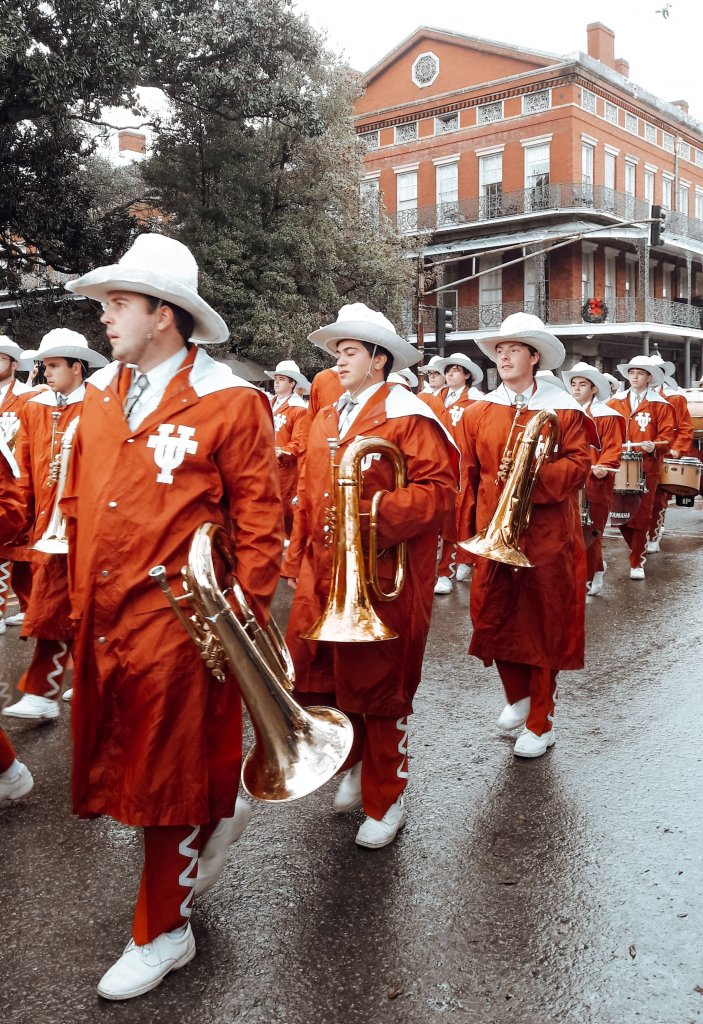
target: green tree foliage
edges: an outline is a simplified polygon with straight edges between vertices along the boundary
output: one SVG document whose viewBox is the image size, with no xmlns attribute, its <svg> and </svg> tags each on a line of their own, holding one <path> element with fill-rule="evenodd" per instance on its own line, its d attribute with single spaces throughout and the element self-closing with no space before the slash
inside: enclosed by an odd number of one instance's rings
<svg viewBox="0 0 703 1024">
<path fill-rule="evenodd" d="M 237 124 L 182 107 L 177 113 L 171 131 L 160 139 L 154 157 L 144 167 L 145 176 L 171 216 L 169 229 L 193 249 L 201 269 L 200 289 L 229 323 L 233 351 L 271 366 L 281 359 L 293 357 L 312 372 L 322 361 L 306 340 L 307 333 L 334 318 L 343 303 L 365 301 L 397 321 L 412 286 L 415 262 L 408 258 L 408 242 L 399 238 L 377 202 L 360 197 L 359 183 L 363 173 L 362 151 L 353 130 L 353 102 L 359 86 L 355 77 L 337 64 L 317 39 L 306 54 L 286 67 L 286 85 L 311 101 L 317 119 L 315 132 L 305 123 L 257 117 Z"/>
<path fill-rule="evenodd" d="M 238 124 L 251 116 L 305 122 L 314 130 L 312 106 L 298 88 L 288 88 L 282 71 L 305 52 L 312 34 L 308 25 L 292 15 L 289 0 L 220 0 L 214 5 L 181 0 L 5 0 L 0 21 L 0 254 L 9 271 L 6 287 L 16 282 L 12 275 L 49 263 L 57 271 L 75 272 L 120 255 L 134 230 L 134 223 L 122 206 L 102 208 L 84 162 L 95 149 L 96 131 L 106 107 L 131 107 L 137 120 L 145 114 L 139 107 L 138 87 L 160 88 L 171 100 L 191 110 L 212 113 Z"/>
</svg>

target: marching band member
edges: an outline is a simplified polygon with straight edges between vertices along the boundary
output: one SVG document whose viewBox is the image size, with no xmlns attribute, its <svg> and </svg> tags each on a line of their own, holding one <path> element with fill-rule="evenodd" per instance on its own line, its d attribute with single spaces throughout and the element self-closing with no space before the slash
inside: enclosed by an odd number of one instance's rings
<svg viewBox="0 0 703 1024">
<path fill-rule="evenodd" d="M 25 519 L 23 497 L 15 478 L 19 476 L 19 468 L 3 436 L 0 434 L 0 544 L 4 544 L 16 537 L 23 525 Z M 33 787 L 34 781 L 29 769 L 17 759 L 15 749 L 6 733 L 0 727 L 0 800 L 16 801 L 29 793 Z"/>
<path fill-rule="evenodd" d="M 470 405 L 484 397 L 478 386 L 483 380 L 483 371 L 479 365 L 462 353 L 454 353 L 437 361 L 436 368 L 446 381 L 446 387 L 442 392 L 443 399 L 440 418 L 461 450 L 463 464 L 464 453 L 461 447 L 461 436 L 457 430 L 458 423 Z M 464 582 L 469 579 L 474 557 L 457 548 L 456 516 L 461 497 L 460 492 L 457 496 L 457 509 L 451 520 L 446 523 L 442 533 L 442 549 L 437 569 L 437 579 L 433 593 L 441 595 L 451 593 L 453 586 L 452 577 L 456 577 L 457 581 Z M 465 485 L 462 477 L 461 491 Z"/>
<path fill-rule="evenodd" d="M 602 539 L 612 504 L 615 476 L 614 472 L 620 464 L 623 444 L 625 439 L 626 423 L 624 417 L 606 404 L 611 394 L 609 382 L 597 369 L 584 362 L 579 362 L 570 371 L 562 371 L 563 380 L 582 409 L 594 422 L 598 437 L 598 446 L 591 445 L 591 472 L 586 482 L 585 495 L 588 504 L 591 521 L 592 543 L 586 548 L 587 570 L 587 591 L 590 596 L 602 592 L 605 573 L 607 566 L 602 557 Z"/>
<path fill-rule="evenodd" d="M 569 392 L 569 388 L 562 380 L 551 371 L 541 370 L 536 372 L 535 379 L 543 381 L 544 383 L 548 383 L 561 389 L 562 390 Z"/>
<path fill-rule="evenodd" d="M 296 669 L 296 695 L 303 704 L 334 703 L 354 721 L 355 741 L 333 806 L 338 814 L 363 806 L 366 817 L 355 838 L 358 845 L 374 849 L 391 843 L 407 820 L 403 797 L 408 778 L 407 733 L 413 698 L 419 682 L 430 618 L 438 531 L 454 501 L 456 450 L 449 436 L 429 409 L 401 387 L 388 387 L 388 375 L 414 363 L 420 354 L 397 334 L 386 317 L 360 303 L 342 307 L 335 322 L 310 334 L 311 342 L 336 356 L 340 379 L 346 390 L 339 402 L 320 411 L 310 432 L 307 460 L 299 488 L 300 508 L 307 543 L 301 565 L 284 564 L 284 574 L 297 582 L 286 636 Z M 302 639 L 323 611 L 329 591 L 334 549 L 328 519 L 336 498 L 330 472 L 320 470 L 330 463 L 327 438 L 339 438 L 338 464 L 353 439 L 366 436 L 385 438 L 400 447 L 407 468 L 408 486 L 393 490 L 393 472 L 387 459 L 371 456 L 363 461 L 361 504 L 361 538 L 367 538 L 369 509 L 373 495 L 381 491 L 378 520 L 379 574 L 387 590 L 394 571 L 394 546 L 407 541 L 407 578 L 398 600 L 372 603 L 387 626 L 399 633 L 397 639 L 381 642 L 331 643 Z"/>
<path fill-rule="evenodd" d="M 44 366 L 48 389 L 32 396 L 24 405 L 20 413 L 22 424 L 17 443 L 17 458 L 22 474 L 20 482 L 25 498 L 29 544 L 34 545 L 42 538 L 51 519 L 56 499 L 58 474 L 55 470 L 61 455 L 63 438 L 71 423 L 80 417 L 85 393 L 84 380 L 89 368 L 101 367 L 107 363 L 105 357 L 90 349 L 84 336 L 72 330 L 57 328 L 43 336 L 37 354 Z M 33 658 L 17 686 L 23 695 L 19 701 L 2 710 L 5 716 L 38 721 L 49 721 L 59 717 L 59 699 L 68 666 L 73 629 L 70 616 L 66 554 L 46 554 L 35 549 L 32 553 L 32 582 L 30 598 L 20 636 L 24 638 L 36 638 Z"/>
<path fill-rule="evenodd" d="M 144 831 L 144 864 L 130 943 L 99 983 L 98 993 L 108 1000 L 130 999 L 156 987 L 167 973 L 188 963 L 196 953 L 190 918 L 194 899 L 212 885 L 224 866 L 229 846 L 247 825 L 248 804 L 236 801 L 241 767 L 241 700 L 234 678 L 216 684 L 187 632 L 176 623 L 166 598 L 147 572 L 160 561 L 174 582 L 186 562 L 193 531 L 205 521 L 226 526 L 235 545 L 237 577 L 258 618 L 264 623 L 278 578 L 283 529 L 271 410 L 266 395 L 208 356 L 199 345 L 225 343 L 229 332 L 223 320 L 198 294 L 198 267 L 190 251 L 175 239 L 143 233 L 116 265 L 101 267 L 66 285 L 70 291 L 102 302 L 102 318 L 115 360 L 90 378 L 63 507 L 69 519 L 73 614 L 77 621 L 73 709 L 73 808 L 81 818 L 107 815 Z"/>
<path fill-rule="evenodd" d="M 293 360 L 284 360 L 277 365 L 275 371 L 265 371 L 266 375 L 274 381 L 274 395 L 273 408 L 276 453 L 278 464 L 281 495 L 284 507 L 284 520 L 286 536 L 290 538 L 293 522 L 293 509 L 292 502 L 296 495 L 299 468 L 305 451 L 309 426 L 308 408 L 304 400 L 295 393 L 295 388 L 303 386 L 307 379 Z"/>
<path fill-rule="evenodd" d="M 443 359 L 438 355 L 433 355 L 426 366 L 417 367 L 417 373 L 427 378 L 426 383 L 418 395 L 421 400 L 426 402 L 437 416 L 441 419 L 444 406 L 443 398 L 447 387 L 445 375 L 437 368 Z"/>
<path fill-rule="evenodd" d="M 314 376 L 311 386 L 308 407 L 310 425 L 320 409 L 337 401 L 344 391 L 343 387 L 339 378 L 338 370 L 336 366 L 323 369 Z"/>
<path fill-rule="evenodd" d="M 603 374 L 609 385 L 611 397 L 617 393 L 620 389 L 620 383 L 615 376 L 605 371 Z"/>
<path fill-rule="evenodd" d="M 564 346 L 534 314 L 516 313 L 504 319 L 498 335 L 477 342 L 482 351 L 496 363 L 502 384 L 468 409 L 458 424 L 466 454 L 466 485 L 459 524 L 461 536 L 467 539 L 488 525 L 496 509 L 501 492 L 496 485 L 507 445 L 514 453 L 522 430 L 537 410 L 555 410 L 559 423 L 558 448 L 540 470 L 533 493 L 531 517 L 521 545 L 534 567 L 520 569 L 482 557 L 476 558 L 471 595 L 472 640 L 468 651 L 489 666 L 495 662 L 509 702 L 497 721 L 500 729 L 507 731 L 525 726 L 513 749 L 518 757 L 539 757 L 555 742 L 554 721 L 558 671 L 583 667 L 586 565 L 577 496 L 590 471 L 589 421 L 573 398 L 558 388 L 534 379 L 536 368 L 557 369 L 564 360 Z"/>
<path fill-rule="evenodd" d="M 31 387 L 15 379 L 16 370 L 30 370 L 33 365 L 31 358 L 27 359 L 17 343 L 5 336 L 0 336 L 0 434 L 12 449 L 15 444 L 20 425 L 19 410 L 33 393 Z M 26 548 L 13 545 L 3 545 L 0 549 L 0 635 L 6 631 L 6 625 L 22 625 L 31 589 L 31 554 Z M 10 585 L 19 602 L 19 612 L 6 618 L 5 611 Z"/>
<path fill-rule="evenodd" d="M 413 393 L 415 389 L 419 386 L 419 380 L 415 373 L 408 368 L 389 374 L 388 383 L 400 386 Z"/>
<path fill-rule="evenodd" d="M 677 383 L 673 376 L 675 368 L 674 362 L 666 361 L 656 352 L 652 357 L 662 369 L 664 376 L 659 392 L 674 408 L 675 420 L 675 437 L 667 456 L 676 459 L 686 456 L 693 444 L 694 428 L 685 395 L 681 394 Z M 654 499 L 646 546 L 646 553 L 657 553 L 660 549 L 660 542 L 664 532 L 666 511 L 672 495 L 659 485 Z"/>
<path fill-rule="evenodd" d="M 651 356 L 636 356 L 626 364 L 618 364 L 618 370 L 624 379 L 629 381 L 630 387 L 611 398 L 607 404 L 623 415 L 627 422 L 626 444 L 635 446 L 643 451 L 646 488 L 639 506 L 629 520 L 617 526 L 630 549 L 630 580 L 641 580 L 645 578 L 646 546 L 647 531 L 650 525 L 653 505 L 663 458 L 673 442 L 675 433 L 675 419 L 673 406 L 655 390 L 663 383 L 663 371 Z"/>
</svg>

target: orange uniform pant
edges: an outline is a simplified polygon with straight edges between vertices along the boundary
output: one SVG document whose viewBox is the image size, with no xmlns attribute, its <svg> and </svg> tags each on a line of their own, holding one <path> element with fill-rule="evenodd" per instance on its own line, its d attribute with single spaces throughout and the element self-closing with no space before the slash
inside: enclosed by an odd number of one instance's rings
<svg viewBox="0 0 703 1024">
<path fill-rule="evenodd" d="M 69 644 L 64 641 L 41 639 L 37 639 L 32 661 L 18 684 L 18 689 L 23 692 L 51 699 L 58 700 L 60 695 L 70 656 Z"/>
<path fill-rule="evenodd" d="M 0 727 L 0 774 L 6 771 L 13 763 L 16 757 L 16 752 L 14 747 L 4 730 Z"/>
<path fill-rule="evenodd" d="M 657 488 L 655 495 L 650 523 L 648 533 L 648 539 L 652 541 L 659 541 L 663 533 L 666 511 L 668 505 L 671 498 L 671 494 L 661 488 Z"/>
<path fill-rule="evenodd" d="M 344 773 L 361 760 L 361 775 L 362 803 L 365 814 L 379 821 L 405 790 L 408 780 L 408 724 L 407 717 L 400 718 L 366 715 L 345 712 L 354 727 L 354 739 L 349 755 L 339 771 Z M 320 705 L 335 706 L 332 694 L 295 691 L 295 698 L 304 707 Z"/>
<path fill-rule="evenodd" d="M 163 933 L 183 926 L 189 921 L 193 906 L 193 890 L 197 876 L 198 857 L 217 823 L 203 825 L 154 826 L 144 828 L 144 863 L 133 922 L 132 934 L 136 945 L 144 945 Z"/>
<path fill-rule="evenodd" d="M 510 705 L 529 697 L 531 702 L 526 728 L 539 737 L 553 728 L 555 706 L 557 698 L 557 671 L 530 665 L 496 660 L 496 666 L 505 690 L 507 701 Z"/>
<path fill-rule="evenodd" d="M 7 560 L 0 563 L 0 616 L 4 615 L 9 595 L 10 587 L 18 599 L 20 611 L 25 611 L 29 601 L 32 580 L 31 563 L 24 561 L 13 561 Z"/>
</svg>

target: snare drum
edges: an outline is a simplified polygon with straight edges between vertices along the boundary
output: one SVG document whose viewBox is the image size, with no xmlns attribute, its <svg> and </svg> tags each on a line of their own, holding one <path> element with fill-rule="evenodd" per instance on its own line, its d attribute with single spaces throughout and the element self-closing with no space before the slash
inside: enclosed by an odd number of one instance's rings
<svg viewBox="0 0 703 1024">
<path fill-rule="evenodd" d="M 674 495 L 696 495 L 699 491 L 703 466 L 699 460 L 694 458 L 669 459 L 665 458 L 663 462 L 662 471 L 659 484 L 662 489 Z"/>
<path fill-rule="evenodd" d="M 641 494 L 645 489 L 644 459 L 642 452 L 626 450 L 622 453 L 620 465 L 615 473 L 614 488 L 614 494 Z"/>
<path fill-rule="evenodd" d="M 683 389 L 683 394 L 686 399 L 688 405 L 688 409 L 693 423 L 694 431 L 694 437 L 699 438 L 703 437 L 703 389 L 697 388 Z"/>
</svg>

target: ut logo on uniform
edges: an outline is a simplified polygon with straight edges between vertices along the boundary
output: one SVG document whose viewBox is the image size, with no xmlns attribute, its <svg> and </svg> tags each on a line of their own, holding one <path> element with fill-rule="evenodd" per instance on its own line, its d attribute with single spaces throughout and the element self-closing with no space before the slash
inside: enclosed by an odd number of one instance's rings
<svg viewBox="0 0 703 1024">
<path fill-rule="evenodd" d="M 173 483 L 173 470 L 177 468 L 182 464 L 186 454 L 193 454 L 197 452 L 199 442 L 192 440 L 196 428 L 179 425 L 176 436 L 172 436 L 175 428 L 174 424 L 162 424 L 157 429 L 157 435 L 150 435 L 147 441 L 147 448 L 154 448 L 154 461 L 161 471 L 157 474 L 156 481 L 160 483 L 169 484 Z"/>
<path fill-rule="evenodd" d="M 451 420 L 454 427 L 456 427 L 459 421 L 462 417 L 464 409 L 459 406 L 452 406 L 449 411 Z"/>
<path fill-rule="evenodd" d="M 278 413 L 274 417 L 274 426 L 276 433 L 286 424 L 287 420 L 286 414 Z"/>
<path fill-rule="evenodd" d="M 651 420 L 651 414 L 648 412 L 640 412 L 634 417 L 639 426 L 641 431 L 644 432 L 649 424 Z"/>
<path fill-rule="evenodd" d="M 17 415 L 11 411 L 7 411 L 0 414 L 0 433 L 6 436 L 12 433 L 18 421 Z"/>
</svg>

